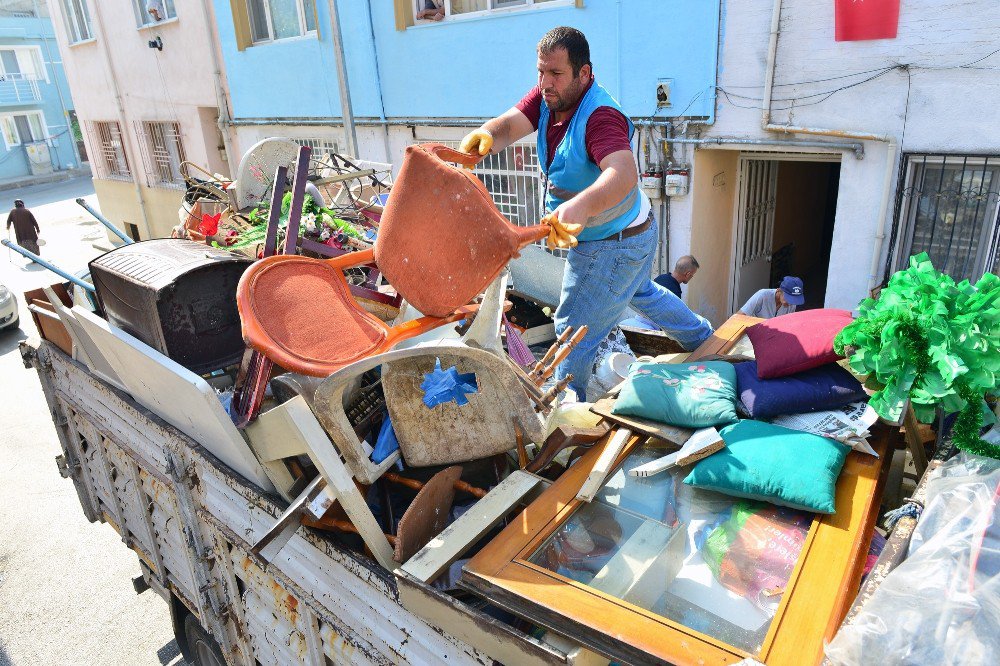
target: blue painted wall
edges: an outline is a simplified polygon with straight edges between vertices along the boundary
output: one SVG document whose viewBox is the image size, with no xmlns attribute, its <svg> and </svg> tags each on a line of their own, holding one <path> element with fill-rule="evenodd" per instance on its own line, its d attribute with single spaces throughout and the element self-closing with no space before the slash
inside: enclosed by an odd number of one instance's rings
<svg viewBox="0 0 1000 666">
<path fill-rule="evenodd" d="M 51 20 L 47 18 L 26 18 L 0 17 L 0 46 L 41 46 L 41 56 L 48 74 L 48 83 L 42 79 L 38 83 L 41 100 L 35 103 L 15 104 L 0 103 L 0 114 L 42 111 L 51 140 L 50 155 L 55 169 L 65 169 L 71 166 L 79 167 L 73 148 L 74 138 L 67 125 L 68 121 L 63 112 L 59 97 L 60 90 L 67 110 L 74 108 L 64 72 Z M 15 146 L 8 152 L 0 138 L 0 180 L 30 175 L 30 169 L 23 146 Z"/>
<path fill-rule="evenodd" d="M 628 115 L 643 117 L 655 113 L 655 89 L 658 78 L 672 78 L 672 106 L 656 115 L 714 116 L 719 0 L 588 0 L 584 8 L 563 5 L 411 27 L 404 31 L 396 31 L 393 4 L 387 0 L 340 0 L 339 6 L 354 114 L 359 117 L 423 118 L 491 117 L 509 108 L 536 82 L 535 43 L 549 28 L 567 24 L 581 29 L 590 41 L 597 80 L 621 101 Z M 341 115 L 327 1 L 317 0 L 319 39 L 310 36 L 237 50 L 230 1 L 214 0 L 224 60 L 235 118 L 329 118 Z"/>
</svg>

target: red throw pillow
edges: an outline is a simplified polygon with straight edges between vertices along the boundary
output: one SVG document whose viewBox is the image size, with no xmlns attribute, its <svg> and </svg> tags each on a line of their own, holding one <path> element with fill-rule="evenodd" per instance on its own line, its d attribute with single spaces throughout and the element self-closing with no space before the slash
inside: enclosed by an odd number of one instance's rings
<svg viewBox="0 0 1000 666">
<path fill-rule="evenodd" d="M 853 320 L 850 311 L 835 309 L 819 309 L 802 311 L 780 316 L 749 327 L 746 331 L 753 347 L 760 380 L 790 375 L 824 365 L 841 358 L 834 350 L 834 337 Z"/>
</svg>

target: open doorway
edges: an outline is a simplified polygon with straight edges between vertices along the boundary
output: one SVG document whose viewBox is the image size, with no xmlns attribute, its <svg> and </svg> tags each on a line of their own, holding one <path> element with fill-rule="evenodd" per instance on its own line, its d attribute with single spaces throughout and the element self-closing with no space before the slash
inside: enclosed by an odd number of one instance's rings
<svg viewBox="0 0 1000 666">
<path fill-rule="evenodd" d="M 795 275 L 804 281 L 806 301 L 799 309 L 824 307 L 840 174 L 840 160 L 815 155 L 798 157 L 742 155 L 739 162 L 739 188 L 737 197 L 732 310 L 736 311 L 759 289 L 776 287 L 785 275 Z"/>
</svg>

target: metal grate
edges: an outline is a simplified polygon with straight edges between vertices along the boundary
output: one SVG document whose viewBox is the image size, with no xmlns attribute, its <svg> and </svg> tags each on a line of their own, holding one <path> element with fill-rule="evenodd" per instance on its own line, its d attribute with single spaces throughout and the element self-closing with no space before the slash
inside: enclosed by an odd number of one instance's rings
<svg viewBox="0 0 1000 666">
<path fill-rule="evenodd" d="M 906 155 L 906 173 L 899 194 L 897 223 L 902 234 L 901 251 L 897 258 L 897 268 L 905 268 L 911 255 L 927 252 L 935 267 L 957 280 L 967 279 L 976 280 L 988 271 L 996 272 L 998 261 L 998 238 L 1000 223 L 1000 156 Z"/>
<path fill-rule="evenodd" d="M 292 138 L 291 140 L 301 146 L 305 146 L 312 149 L 311 155 L 310 174 L 314 175 L 318 175 L 318 171 L 322 169 L 321 163 L 324 162 L 326 157 L 331 154 L 339 154 L 338 144 L 336 140 L 324 138 Z"/>
<path fill-rule="evenodd" d="M 740 236 L 740 247 L 738 253 L 741 266 L 746 266 L 771 254 L 773 221 L 775 212 L 778 162 L 771 160 L 746 160 L 742 174 L 740 212 L 741 219 L 739 224 Z"/>
<path fill-rule="evenodd" d="M 174 122 L 135 121 L 135 130 L 138 137 L 147 176 L 147 184 L 151 187 L 159 187 L 177 189 L 184 189 L 185 182 L 180 171 L 180 164 L 186 160 L 179 124 Z"/>
<path fill-rule="evenodd" d="M 94 122 L 88 123 L 92 146 L 97 147 L 98 158 L 95 162 L 98 177 L 103 179 L 127 181 L 133 179 L 125 149 L 121 128 L 118 122 L 110 121 L 108 122 Z"/>
</svg>

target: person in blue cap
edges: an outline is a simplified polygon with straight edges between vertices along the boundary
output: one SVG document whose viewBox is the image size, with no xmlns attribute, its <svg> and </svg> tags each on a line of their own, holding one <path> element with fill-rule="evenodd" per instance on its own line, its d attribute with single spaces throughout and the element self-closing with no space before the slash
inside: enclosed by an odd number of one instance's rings
<svg viewBox="0 0 1000 666">
<path fill-rule="evenodd" d="M 785 276 L 777 289 L 761 289 L 751 296 L 739 312 L 749 316 L 767 319 L 793 312 L 805 302 L 803 281 L 799 277 Z"/>
</svg>

